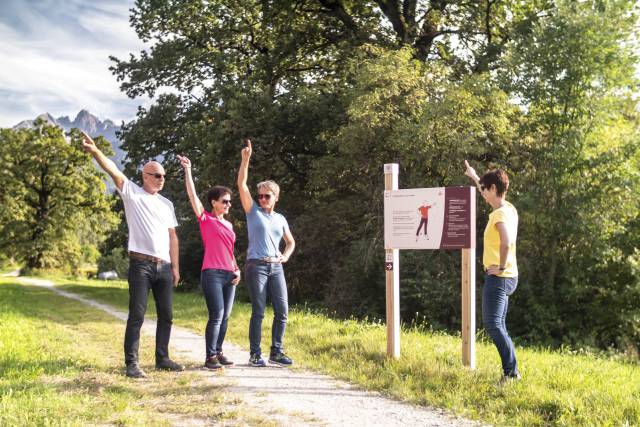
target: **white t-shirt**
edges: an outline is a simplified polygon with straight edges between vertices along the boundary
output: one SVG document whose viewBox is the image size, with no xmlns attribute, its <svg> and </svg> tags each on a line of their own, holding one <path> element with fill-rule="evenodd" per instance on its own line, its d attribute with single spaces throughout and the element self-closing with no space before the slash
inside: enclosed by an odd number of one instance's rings
<svg viewBox="0 0 640 427">
<path fill-rule="evenodd" d="M 178 225 L 173 204 L 166 198 L 158 194 L 149 194 L 142 188 L 129 180 L 125 178 L 122 190 L 118 190 L 124 204 L 129 233 L 128 250 L 156 257 L 171 263 L 169 248 L 170 249 L 169 228 L 174 228 Z"/>
</svg>

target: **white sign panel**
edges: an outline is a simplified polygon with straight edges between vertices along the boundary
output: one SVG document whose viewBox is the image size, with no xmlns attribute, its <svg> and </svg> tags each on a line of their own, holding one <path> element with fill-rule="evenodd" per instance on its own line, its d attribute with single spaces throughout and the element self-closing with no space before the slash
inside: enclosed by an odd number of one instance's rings
<svg viewBox="0 0 640 427">
<path fill-rule="evenodd" d="M 384 191 L 385 249 L 452 249 L 471 248 L 475 247 L 475 187 L 438 187 L 434 188 L 392 190 Z"/>
</svg>

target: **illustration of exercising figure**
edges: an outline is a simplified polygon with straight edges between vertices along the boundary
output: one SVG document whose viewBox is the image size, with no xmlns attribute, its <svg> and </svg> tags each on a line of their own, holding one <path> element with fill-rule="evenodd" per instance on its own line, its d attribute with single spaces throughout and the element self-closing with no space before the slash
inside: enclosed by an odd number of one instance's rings
<svg viewBox="0 0 640 427">
<path fill-rule="evenodd" d="M 429 209 L 433 208 L 436 204 L 434 203 L 430 205 L 427 204 L 427 201 L 424 201 L 424 204 L 416 209 L 419 211 L 421 218 L 419 225 L 416 231 L 416 241 L 418 241 L 419 236 L 421 228 L 424 223 L 424 235 L 428 240 L 428 227 L 429 213 Z"/>
</svg>

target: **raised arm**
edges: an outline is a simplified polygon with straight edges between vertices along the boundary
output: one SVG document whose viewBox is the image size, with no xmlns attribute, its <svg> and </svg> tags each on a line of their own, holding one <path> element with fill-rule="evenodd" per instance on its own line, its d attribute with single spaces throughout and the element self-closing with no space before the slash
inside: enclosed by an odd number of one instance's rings
<svg viewBox="0 0 640 427">
<path fill-rule="evenodd" d="M 237 181 L 241 203 L 246 214 L 250 211 L 254 202 L 253 201 L 247 184 L 248 170 L 250 157 L 252 153 L 252 148 L 251 141 L 247 138 L 245 140 L 248 145 L 241 150 L 241 163 L 238 174 L 238 179 Z"/>
<path fill-rule="evenodd" d="M 184 170 L 185 176 L 185 183 L 187 192 L 191 205 L 196 217 L 200 218 L 204 210 L 204 208 L 201 202 L 197 196 L 193 179 L 191 172 L 191 163 L 189 159 L 185 156 L 176 155 L 181 164 Z"/>
<path fill-rule="evenodd" d="M 114 162 L 105 156 L 92 139 L 84 132 L 82 132 L 83 139 L 82 144 L 84 150 L 92 155 L 96 161 L 105 172 L 110 175 L 114 183 L 119 190 L 122 190 L 126 178 L 117 167 Z"/>
<path fill-rule="evenodd" d="M 470 166 L 467 160 L 464 161 L 465 166 L 466 170 L 464 174 L 471 178 L 474 182 L 479 191 L 482 191 L 480 185 L 480 179 L 476 172 L 474 168 Z"/>
</svg>

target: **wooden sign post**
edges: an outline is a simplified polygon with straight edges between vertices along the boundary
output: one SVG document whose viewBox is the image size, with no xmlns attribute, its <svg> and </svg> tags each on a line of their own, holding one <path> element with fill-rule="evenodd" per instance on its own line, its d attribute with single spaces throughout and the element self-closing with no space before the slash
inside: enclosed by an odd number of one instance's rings
<svg viewBox="0 0 640 427">
<path fill-rule="evenodd" d="M 461 295 L 462 303 L 462 359 L 463 365 L 475 369 L 476 365 L 475 350 L 475 334 L 476 328 L 475 319 L 476 313 L 475 306 L 476 308 L 475 264 L 475 248 L 463 248 L 461 264 L 462 270 L 462 277 L 461 281 L 462 289 Z"/>
<path fill-rule="evenodd" d="M 386 308 L 387 330 L 387 353 L 388 357 L 396 359 L 400 358 L 400 327 L 399 304 L 399 249 L 386 249 L 385 259 L 386 281 Z M 398 164 L 385 164 L 384 168 L 385 178 L 385 190 L 398 190 Z"/>
<path fill-rule="evenodd" d="M 447 187 L 398 190 L 398 164 L 384 164 L 385 186 L 384 198 L 386 294 L 387 338 L 387 357 L 398 359 L 400 355 L 399 284 L 399 249 L 462 249 L 462 272 L 461 286 L 462 290 L 462 363 L 474 370 L 475 366 L 475 222 L 476 191 L 474 187 Z"/>
</svg>

